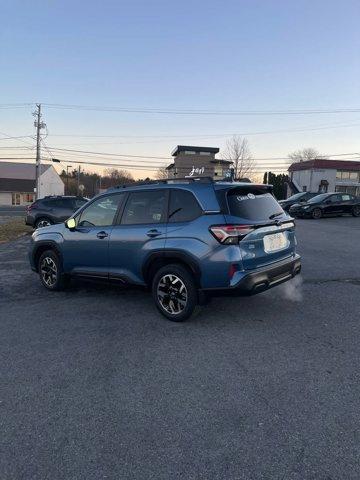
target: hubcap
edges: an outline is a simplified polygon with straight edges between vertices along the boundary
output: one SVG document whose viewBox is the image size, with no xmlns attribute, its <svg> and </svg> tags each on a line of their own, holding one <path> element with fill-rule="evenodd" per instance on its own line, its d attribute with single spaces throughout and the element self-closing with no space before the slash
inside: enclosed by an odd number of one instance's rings
<svg viewBox="0 0 360 480">
<path fill-rule="evenodd" d="M 48 257 L 46 257 L 42 260 L 40 269 L 41 271 L 41 275 L 44 282 L 47 286 L 51 287 L 55 285 L 57 278 L 57 267 L 55 262 L 52 258 Z"/>
<path fill-rule="evenodd" d="M 165 311 L 173 315 L 179 314 L 185 309 L 187 302 L 187 290 L 185 285 L 183 281 L 177 276 L 173 274 L 165 274 L 160 280 L 158 284 L 157 291 L 157 297 L 160 304 Z"/>
<path fill-rule="evenodd" d="M 355 216 L 360 216 L 360 208 L 359 206 L 355 206 L 357 207 L 354 207 L 354 212 Z"/>
<path fill-rule="evenodd" d="M 42 228 L 50 225 L 50 222 L 47 220 L 40 220 L 37 224 L 37 228 Z"/>
<path fill-rule="evenodd" d="M 313 214 L 314 218 L 320 218 L 321 214 L 321 211 L 317 209 L 315 210 L 314 210 Z"/>
</svg>

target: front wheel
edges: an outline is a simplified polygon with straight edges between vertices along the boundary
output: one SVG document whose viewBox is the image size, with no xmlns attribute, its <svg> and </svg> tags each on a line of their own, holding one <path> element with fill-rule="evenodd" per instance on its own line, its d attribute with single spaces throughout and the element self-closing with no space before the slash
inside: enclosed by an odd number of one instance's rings
<svg viewBox="0 0 360 480">
<path fill-rule="evenodd" d="M 168 319 L 175 322 L 181 322 L 187 320 L 194 312 L 198 304 L 198 297 L 197 290 L 193 276 L 187 269 L 180 265 L 172 264 L 161 268 L 154 276 L 152 284 L 152 292 L 155 303 L 159 311 Z"/>
<path fill-rule="evenodd" d="M 355 205 L 352 210 L 352 215 L 355 217 L 360 217 L 360 205 Z"/>
<path fill-rule="evenodd" d="M 315 208 L 312 212 L 311 214 L 313 219 L 320 219 L 322 215 L 322 212 L 320 208 Z"/>
<path fill-rule="evenodd" d="M 38 272 L 43 286 L 49 290 L 56 291 L 61 290 L 65 288 L 67 284 L 67 278 L 63 275 L 62 268 L 62 264 L 60 259 L 57 253 L 53 250 L 47 250 L 40 255 L 38 266 Z"/>
</svg>

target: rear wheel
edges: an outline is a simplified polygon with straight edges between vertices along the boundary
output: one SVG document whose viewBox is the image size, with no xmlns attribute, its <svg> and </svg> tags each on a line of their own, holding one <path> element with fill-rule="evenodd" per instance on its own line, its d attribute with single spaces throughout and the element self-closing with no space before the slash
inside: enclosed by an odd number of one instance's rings
<svg viewBox="0 0 360 480">
<path fill-rule="evenodd" d="M 352 210 L 352 215 L 355 217 L 360 217 L 360 205 L 355 205 Z"/>
<path fill-rule="evenodd" d="M 320 219 L 322 216 L 322 212 L 320 208 L 315 208 L 312 212 L 311 214 L 313 219 Z"/>
<path fill-rule="evenodd" d="M 52 221 L 48 218 L 44 217 L 40 217 L 42 218 L 37 219 L 35 223 L 35 227 L 36 229 L 45 227 L 51 225 L 52 225 Z"/>
<path fill-rule="evenodd" d="M 57 291 L 64 289 L 67 284 L 67 278 L 63 274 L 61 261 L 57 253 L 53 250 L 47 250 L 41 254 L 38 265 L 38 270 L 42 284 L 49 290 Z"/>
<path fill-rule="evenodd" d="M 155 303 L 159 311 L 168 319 L 175 322 L 182 322 L 189 318 L 194 312 L 198 304 L 198 297 L 197 290 L 194 279 L 191 273 L 181 265 L 173 264 L 160 268 L 154 277 L 152 284 L 152 292 Z"/>
</svg>

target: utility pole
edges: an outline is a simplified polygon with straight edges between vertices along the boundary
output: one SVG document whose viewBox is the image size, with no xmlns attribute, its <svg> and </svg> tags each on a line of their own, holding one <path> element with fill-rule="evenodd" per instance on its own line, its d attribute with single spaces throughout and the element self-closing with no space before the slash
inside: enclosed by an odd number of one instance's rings
<svg viewBox="0 0 360 480">
<path fill-rule="evenodd" d="M 67 190 L 66 194 L 69 195 L 69 175 L 68 170 L 73 166 L 71 165 L 67 165 L 66 168 L 66 190 Z"/>
<path fill-rule="evenodd" d="M 80 173 L 81 167 L 79 164 L 78 168 L 78 172 L 77 185 L 77 196 L 81 196 L 79 195 L 80 189 Z"/>
<path fill-rule="evenodd" d="M 36 110 L 33 114 L 36 119 L 34 125 L 36 129 L 36 170 L 35 179 L 36 195 L 36 199 L 40 199 L 40 187 L 41 165 L 41 129 L 46 127 L 45 123 L 41 121 L 41 104 L 36 104 Z"/>
</svg>

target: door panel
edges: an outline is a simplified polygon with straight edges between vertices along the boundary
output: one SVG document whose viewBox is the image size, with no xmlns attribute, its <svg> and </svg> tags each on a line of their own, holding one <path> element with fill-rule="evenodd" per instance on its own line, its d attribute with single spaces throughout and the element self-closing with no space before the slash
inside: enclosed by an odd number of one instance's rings
<svg viewBox="0 0 360 480">
<path fill-rule="evenodd" d="M 147 258 L 151 253 L 163 251 L 165 245 L 166 231 L 166 224 L 162 223 L 157 224 L 141 225 L 122 225 L 114 226 L 111 232 L 109 247 L 109 274 L 111 279 L 116 279 L 137 284 L 143 284 L 142 268 Z"/>
<path fill-rule="evenodd" d="M 114 226 L 111 233 L 109 247 L 109 270 L 110 278 L 115 279 L 122 279 L 125 281 L 138 284 L 143 284 L 142 268 L 148 256 L 154 252 L 160 252 L 165 248 L 166 228 L 165 217 L 167 209 L 167 202 L 168 194 L 166 189 L 154 190 L 131 192 L 128 197 L 122 216 L 120 225 Z"/>
<path fill-rule="evenodd" d="M 108 278 L 109 266 L 109 240 L 115 219 L 124 199 L 124 192 L 100 197 L 92 202 L 83 209 L 76 219 L 77 225 L 75 230 L 66 229 L 64 235 L 64 257 L 65 261 L 64 265 L 67 272 L 92 276 L 97 276 Z"/>
<path fill-rule="evenodd" d="M 325 200 L 323 210 L 325 214 L 334 215 L 338 214 L 342 212 L 341 197 L 341 195 L 332 195 L 328 198 L 330 199 Z"/>
</svg>

